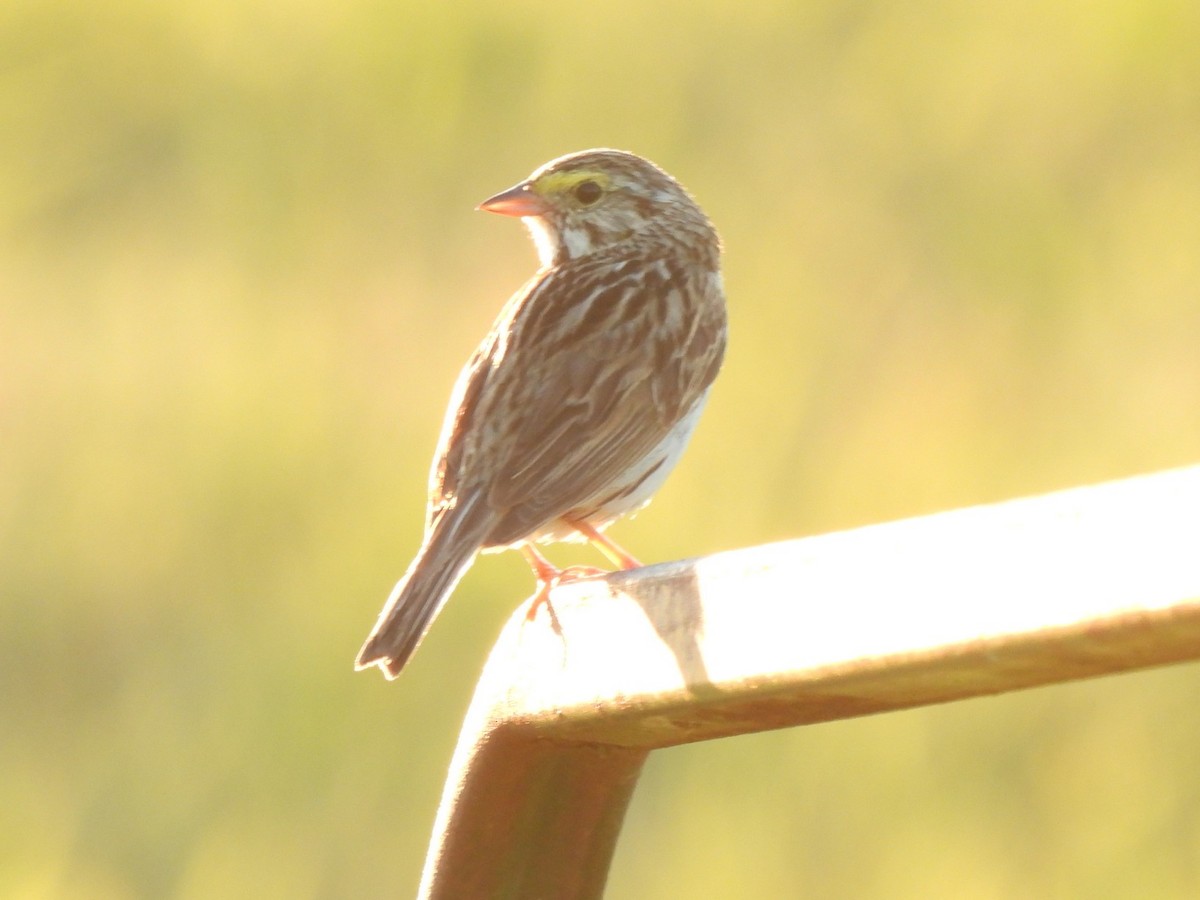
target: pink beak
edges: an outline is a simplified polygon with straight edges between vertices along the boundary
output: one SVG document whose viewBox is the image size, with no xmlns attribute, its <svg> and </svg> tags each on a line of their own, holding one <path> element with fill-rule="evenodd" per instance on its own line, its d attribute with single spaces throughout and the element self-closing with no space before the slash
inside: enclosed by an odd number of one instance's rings
<svg viewBox="0 0 1200 900">
<path fill-rule="evenodd" d="M 549 206 L 532 188 L 528 181 L 522 183 L 488 198 L 477 206 L 477 209 L 514 217 L 541 216 L 549 210 Z"/>
</svg>

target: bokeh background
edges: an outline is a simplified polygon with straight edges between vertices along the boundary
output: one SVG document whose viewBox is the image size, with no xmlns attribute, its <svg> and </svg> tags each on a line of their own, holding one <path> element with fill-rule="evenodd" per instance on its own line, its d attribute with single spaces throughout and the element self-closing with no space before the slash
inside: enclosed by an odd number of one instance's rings
<svg viewBox="0 0 1200 900">
<path fill-rule="evenodd" d="M 398 683 L 350 670 L 354 652 L 420 538 L 426 470 L 451 382 L 503 301 L 534 268 L 534 252 L 517 223 L 471 212 L 475 203 L 557 154 L 600 144 L 636 150 L 666 166 L 703 202 L 726 239 L 732 338 L 726 367 L 689 455 L 652 508 L 613 533 L 647 561 L 685 557 L 1161 469 L 1200 460 L 1200 6 L 1191 0 L 974 4 L 919 2 L 492 4 L 232 0 L 5 0 L 0 22 L 0 896 L 21 898 L 400 897 L 412 895 L 456 732 L 491 640 L 532 583 L 517 555 L 483 558 Z M 1200 668 L 1193 665 L 943 707 L 692 746 L 654 754 L 633 802 L 610 880 L 609 897 L 1180 897 L 1200 895 Z"/>
</svg>

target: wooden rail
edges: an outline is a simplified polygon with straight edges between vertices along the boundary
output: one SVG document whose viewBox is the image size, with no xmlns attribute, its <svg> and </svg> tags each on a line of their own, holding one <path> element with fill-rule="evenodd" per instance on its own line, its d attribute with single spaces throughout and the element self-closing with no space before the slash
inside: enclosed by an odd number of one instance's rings
<svg viewBox="0 0 1200 900">
<path fill-rule="evenodd" d="M 1200 465 L 1111 483 L 662 565 L 561 586 L 532 622 L 518 609 L 502 633 L 480 680 L 451 765 L 420 887 L 425 898 L 600 898 L 622 820 L 646 755 L 656 747 L 894 710 L 1200 658 Z"/>
</svg>

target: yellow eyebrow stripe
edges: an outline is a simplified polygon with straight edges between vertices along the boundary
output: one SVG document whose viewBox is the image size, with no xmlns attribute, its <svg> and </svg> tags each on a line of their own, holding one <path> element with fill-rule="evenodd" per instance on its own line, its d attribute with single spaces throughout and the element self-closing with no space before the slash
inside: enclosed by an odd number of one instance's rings
<svg viewBox="0 0 1200 900">
<path fill-rule="evenodd" d="M 585 181 L 593 181 L 605 191 L 612 189 L 612 179 L 604 173 L 596 170 L 576 170 L 572 171 L 550 173 L 538 179 L 532 186 L 534 191 L 543 196 L 562 195 L 568 193 L 579 184 Z"/>
</svg>

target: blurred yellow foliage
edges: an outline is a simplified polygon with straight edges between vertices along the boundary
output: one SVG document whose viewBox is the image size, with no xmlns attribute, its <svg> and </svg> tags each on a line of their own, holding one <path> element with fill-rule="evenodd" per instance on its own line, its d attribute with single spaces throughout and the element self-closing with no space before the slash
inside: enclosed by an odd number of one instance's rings
<svg viewBox="0 0 1200 900">
<path fill-rule="evenodd" d="M 406 897 L 415 885 L 443 773 L 472 684 L 501 621 L 531 587 L 520 560 L 492 557 L 477 565 L 399 683 L 350 671 L 355 650 L 420 536 L 426 468 L 452 378 L 504 300 L 533 269 L 534 255 L 519 227 L 472 213 L 473 204 L 557 154 L 601 144 L 635 150 L 663 164 L 695 193 L 724 234 L 732 327 L 728 364 L 687 458 L 652 508 L 615 534 L 648 561 L 687 556 L 1195 462 L 1200 456 L 1200 9 L 1192 0 L 985 4 L 777 3 L 442 4 L 347 2 L 8 0 L 0 10 L 0 715 L 0 897 Z M 654 757 L 630 813 L 612 876 L 611 897 L 1176 897 L 1200 894 L 1200 674 L 1194 666 L 993 700 L 665 751 Z"/>
</svg>

